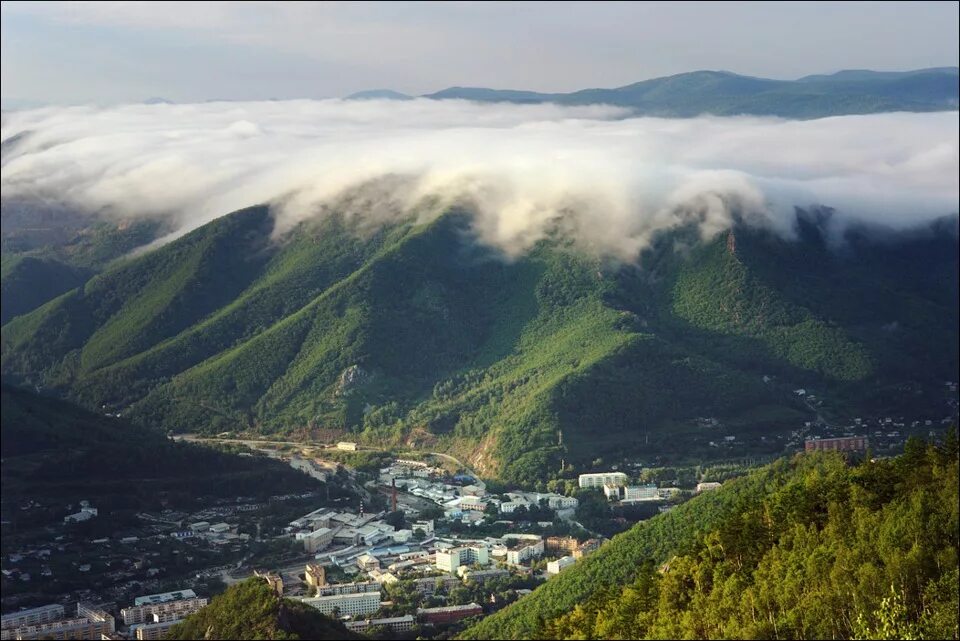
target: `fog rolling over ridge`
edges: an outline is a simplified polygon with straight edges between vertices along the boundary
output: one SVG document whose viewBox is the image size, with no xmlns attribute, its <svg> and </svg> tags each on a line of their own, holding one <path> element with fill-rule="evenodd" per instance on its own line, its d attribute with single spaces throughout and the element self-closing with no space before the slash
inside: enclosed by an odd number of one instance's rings
<svg viewBox="0 0 960 641">
<path fill-rule="evenodd" d="M 821 204 L 834 208 L 839 226 L 860 221 L 903 230 L 958 211 L 960 128 L 956 112 L 855 115 L 800 121 L 756 117 L 636 118 L 618 107 L 496 104 L 419 99 L 406 101 L 289 101 L 52 108 L 3 113 L 2 197 L 53 200 L 107 216 L 168 218 L 180 234 L 234 210 L 258 203 L 275 203 L 280 231 L 332 209 L 374 223 L 414 214 L 426 220 L 455 205 L 472 210 L 478 237 L 509 255 L 519 255 L 552 230 L 564 229 L 587 251 L 633 260 L 655 232 L 696 220 L 706 238 L 731 225 L 733 213 L 790 236 L 795 208 Z"/>
</svg>

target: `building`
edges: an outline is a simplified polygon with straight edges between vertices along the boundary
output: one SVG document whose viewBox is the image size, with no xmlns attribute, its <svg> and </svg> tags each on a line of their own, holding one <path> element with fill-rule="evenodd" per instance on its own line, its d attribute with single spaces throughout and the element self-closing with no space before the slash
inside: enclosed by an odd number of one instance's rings
<svg viewBox="0 0 960 641">
<path fill-rule="evenodd" d="M 2 629 L 4 639 L 100 639 L 102 635 L 112 635 L 115 631 L 115 620 L 109 613 L 88 604 L 78 603 L 76 618 L 39 623 L 11 628 Z"/>
<path fill-rule="evenodd" d="M 456 577 L 449 575 L 443 575 L 441 576 L 425 577 L 415 580 L 414 587 L 421 594 L 429 596 L 434 594 L 439 586 L 447 591 L 456 586 L 461 582 Z"/>
<path fill-rule="evenodd" d="M 311 563 L 307 563 L 305 569 L 305 578 L 308 585 L 312 587 L 320 587 L 326 585 L 325 568 L 319 564 Z"/>
<path fill-rule="evenodd" d="M 330 596 L 360 593 L 375 592 L 379 595 L 382 586 L 376 581 L 359 582 L 321 585 L 317 587 L 317 596 Z"/>
<path fill-rule="evenodd" d="M 137 624 L 131 627 L 130 631 L 138 641 L 156 641 L 164 638 L 171 627 L 180 622 L 180 619 L 151 623 Z"/>
<path fill-rule="evenodd" d="M 210 523 L 206 521 L 194 522 L 196 523 L 189 524 L 189 529 L 195 532 L 204 532 L 210 529 Z"/>
<path fill-rule="evenodd" d="M 455 573 L 460 566 L 466 566 L 475 564 L 485 565 L 489 563 L 489 552 L 487 548 L 482 546 L 474 546 L 460 547 L 437 551 L 435 564 L 437 568 L 445 572 L 451 573 Z"/>
<path fill-rule="evenodd" d="M 578 499 L 574 497 L 570 497 L 559 495 L 549 495 L 547 498 L 547 506 L 554 510 L 574 509 L 578 507 L 579 503 Z"/>
<path fill-rule="evenodd" d="M 255 569 L 254 575 L 265 580 L 268 585 L 278 596 L 282 596 L 283 594 L 284 585 L 282 577 L 279 573 L 273 572 L 262 572 Z"/>
<path fill-rule="evenodd" d="M 553 575 L 559 574 L 562 570 L 571 565 L 575 564 L 576 560 L 571 556 L 564 556 L 557 560 L 551 561 L 547 564 L 547 573 Z"/>
<path fill-rule="evenodd" d="M 372 627 L 384 627 L 395 633 L 406 632 L 412 630 L 415 624 L 415 620 L 413 616 L 408 614 L 400 617 L 395 617 L 375 619 L 367 619 L 344 622 L 346 629 L 356 632 L 364 633 L 368 629 Z"/>
<path fill-rule="evenodd" d="M 41 624 L 59 620 L 65 617 L 65 611 L 64 606 L 57 604 L 48 605 L 27 609 L 4 615 L 0 619 L 0 629 L 5 630 Z"/>
<path fill-rule="evenodd" d="M 464 582 L 475 583 L 481 583 L 503 577 L 509 576 L 509 571 L 502 568 L 496 568 L 477 570 L 472 570 L 465 566 L 461 566 L 457 572 Z"/>
<path fill-rule="evenodd" d="M 322 527 L 312 532 L 296 535 L 303 543 L 305 552 L 310 553 L 315 553 L 324 550 L 333 542 L 336 532 L 335 530 L 326 527 Z"/>
<path fill-rule="evenodd" d="M 582 558 L 599 549 L 601 542 L 597 539 L 589 539 L 583 542 L 577 549 L 573 551 L 573 556 L 575 560 L 581 560 Z"/>
<path fill-rule="evenodd" d="M 350 451 L 357 451 L 357 444 L 354 442 L 348 442 L 344 441 L 342 442 L 338 442 L 337 449 L 341 450 Z"/>
<path fill-rule="evenodd" d="M 459 508 L 462 510 L 477 511 L 485 511 L 487 503 L 479 497 L 475 496 L 461 496 Z"/>
<path fill-rule="evenodd" d="M 621 472 L 606 472 L 604 473 L 580 474 L 578 480 L 580 488 L 601 488 L 606 485 L 622 486 L 627 484 L 628 478 L 626 474 Z"/>
<path fill-rule="evenodd" d="M 200 609 L 208 604 L 208 598 L 189 598 L 163 603 L 129 607 L 121 610 L 122 622 L 128 626 L 137 624 L 150 623 L 154 622 L 154 615 L 158 615 L 162 619 L 169 618 L 170 615 L 181 615 L 175 618 L 182 618 Z"/>
<path fill-rule="evenodd" d="M 134 606 L 152 605 L 185 599 L 192 599 L 198 597 L 192 589 L 186 589 L 184 590 L 141 596 L 134 599 Z"/>
<path fill-rule="evenodd" d="M 824 451 L 842 451 L 865 452 L 868 447 L 868 437 L 864 436 L 855 436 L 853 437 L 844 437 L 820 439 L 810 439 L 805 441 L 805 452 Z"/>
<path fill-rule="evenodd" d="M 622 486 L 610 484 L 603 485 L 603 492 L 605 497 L 609 500 L 619 500 L 621 497 L 621 492 Z"/>
<path fill-rule="evenodd" d="M 434 535 L 434 522 L 432 519 L 430 520 L 417 521 L 412 524 L 411 528 L 414 532 L 419 529 L 423 531 L 426 536 Z"/>
<path fill-rule="evenodd" d="M 418 608 L 416 617 L 425 623 L 436 625 L 453 623 L 469 617 L 479 615 L 483 613 L 481 606 L 476 603 L 472 603 L 464 605 L 446 606 L 431 608 Z"/>
<path fill-rule="evenodd" d="M 513 565 L 520 565 L 526 560 L 539 557 L 543 555 L 545 549 L 543 540 L 539 535 L 527 534 L 509 534 L 502 537 L 507 546 L 506 559 L 507 563 Z"/>
<path fill-rule="evenodd" d="M 640 486 L 628 486 L 624 487 L 624 491 L 623 500 L 628 501 L 660 500 L 659 491 L 655 484 L 647 484 Z"/>
<path fill-rule="evenodd" d="M 215 534 L 222 534 L 230 532 L 232 530 L 232 526 L 227 523 L 219 523 L 210 526 L 209 531 Z"/>
<path fill-rule="evenodd" d="M 376 592 L 365 592 L 308 598 L 302 599 L 303 603 L 317 609 L 322 613 L 329 616 L 333 616 L 336 610 L 336 616 L 364 616 L 376 612 L 380 607 L 380 594 L 379 585 Z"/>
<path fill-rule="evenodd" d="M 79 512 L 65 516 L 64 519 L 64 523 L 74 522 L 74 523 L 86 521 L 98 515 L 98 509 L 93 507 L 83 506 Z"/>
<path fill-rule="evenodd" d="M 356 563 L 360 570 L 369 572 L 369 571 L 380 568 L 380 563 L 377 558 L 369 554 L 363 554 L 356 559 Z"/>
<path fill-rule="evenodd" d="M 704 483 L 698 483 L 696 487 L 696 492 L 700 493 L 704 491 L 709 491 L 718 489 L 721 487 L 721 483 L 717 482 L 706 482 Z"/>
<path fill-rule="evenodd" d="M 567 536 L 562 537 L 558 536 L 552 536 L 546 538 L 544 542 L 545 551 L 551 553 L 560 553 L 571 554 L 579 548 L 579 543 L 576 538 Z"/>
</svg>

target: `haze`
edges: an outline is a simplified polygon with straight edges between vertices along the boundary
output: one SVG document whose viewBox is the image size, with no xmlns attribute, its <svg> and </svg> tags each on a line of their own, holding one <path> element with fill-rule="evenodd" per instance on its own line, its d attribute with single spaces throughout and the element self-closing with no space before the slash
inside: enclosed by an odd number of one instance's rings
<svg viewBox="0 0 960 641">
<path fill-rule="evenodd" d="M 116 103 L 157 97 L 186 102 L 220 99 L 240 100 L 338 97 L 364 89 L 389 88 L 417 95 L 459 85 L 551 91 L 618 86 L 649 78 L 701 69 L 722 69 L 743 74 L 786 79 L 849 68 L 899 70 L 958 65 L 958 11 L 956 2 L 678 3 L 399 3 L 201 3 L 3 2 L 2 10 L 2 95 L 5 108 L 43 104 Z"/>
</svg>

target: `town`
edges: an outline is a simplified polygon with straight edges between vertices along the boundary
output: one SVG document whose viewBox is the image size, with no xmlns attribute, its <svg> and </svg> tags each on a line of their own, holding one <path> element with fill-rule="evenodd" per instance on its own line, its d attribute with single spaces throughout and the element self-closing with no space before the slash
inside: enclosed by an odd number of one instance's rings
<svg viewBox="0 0 960 641">
<path fill-rule="evenodd" d="M 398 638 L 455 633 L 464 623 L 502 608 L 600 548 L 609 537 L 637 521 L 671 509 L 696 494 L 717 489 L 726 480 L 743 472 L 746 466 L 720 463 L 712 467 L 648 467 L 649 463 L 626 458 L 601 471 L 578 474 L 573 482 L 551 483 L 547 489 L 491 488 L 452 457 L 441 455 L 396 455 L 344 441 L 326 446 L 246 441 L 230 444 L 245 455 L 277 458 L 324 485 L 324 490 L 274 496 L 258 501 L 248 496 L 216 501 L 192 512 L 168 510 L 137 512 L 135 521 L 110 524 L 100 506 L 86 500 L 67 506 L 59 527 L 48 526 L 49 540 L 25 543 L 3 559 L 4 593 L 4 610 L 1 639 L 79 638 L 162 639 L 170 627 L 201 608 L 224 587 L 255 576 L 281 595 L 298 600 L 366 635 Z M 873 417 L 838 426 L 812 420 L 792 431 L 784 446 L 785 452 L 830 450 L 882 455 L 900 448 L 907 436 L 939 428 L 932 419 L 908 421 L 901 417 Z M 58 602 L 41 604 L 44 584 L 57 586 Z M 723 425 L 714 418 L 697 419 L 700 430 L 723 431 Z M 27 504 L 19 508 L 25 513 L 50 514 L 50 506 Z M 739 441 L 729 434 L 710 446 L 734 448 Z M 804 389 L 797 394 L 816 409 L 819 399 Z"/>
</svg>

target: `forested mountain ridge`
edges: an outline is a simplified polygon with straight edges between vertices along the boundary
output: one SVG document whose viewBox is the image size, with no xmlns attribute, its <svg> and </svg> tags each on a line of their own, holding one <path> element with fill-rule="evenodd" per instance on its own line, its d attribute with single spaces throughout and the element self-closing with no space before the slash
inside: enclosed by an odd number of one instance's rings
<svg viewBox="0 0 960 641">
<path fill-rule="evenodd" d="M 9 379 L 49 387 L 90 407 L 102 407 L 162 430 L 290 433 L 319 428 L 338 430 L 367 441 L 438 447 L 464 456 L 484 474 L 532 483 L 559 473 L 561 460 L 580 469 L 607 453 L 710 455 L 706 439 L 695 437 L 685 423 L 699 416 L 715 416 L 740 429 L 774 433 L 796 427 L 811 411 L 790 392 L 794 384 L 829 388 L 839 411 L 898 411 L 926 405 L 957 368 L 957 239 L 955 226 L 879 241 L 876 232 L 851 231 L 839 249 L 830 247 L 821 219 L 799 215 L 796 241 L 743 225 L 703 243 L 693 228 L 660 235 L 634 266 L 589 256 L 559 237 L 543 241 L 521 259 L 506 260 L 473 239 L 469 214 L 454 211 L 428 223 L 404 221 L 371 230 L 336 216 L 304 224 L 283 240 L 272 239 L 273 219 L 267 207 L 256 207 L 222 217 L 151 253 L 114 263 L 79 287 L 2 327 L 2 370 Z M 910 392 L 876 394 L 877 386 L 906 384 Z"/>
<path fill-rule="evenodd" d="M 830 75 L 809 76 L 793 81 L 750 77 L 724 71 L 696 71 L 652 79 L 610 89 L 586 89 L 569 93 L 543 93 L 519 90 L 502 90 L 472 87 L 451 87 L 425 96 L 436 99 L 462 99 L 483 102 L 537 103 L 549 102 L 566 105 L 607 104 L 628 108 L 633 114 L 668 117 L 691 117 L 704 114 L 776 116 L 790 118 L 816 118 L 848 114 L 860 114 L 896 111 L 923 111 L 956 110 L 958 106 L 958 71 L 956 67 L 942 67 L 904 72 L 843 71 Z"/>
<path fill-rule="evenodd" d="M 468 629 L 461 638 L 625 639 L 724 638 L 959 638 L 960 584 L 958 580 L 958 466 L 956 427 L 939 447 L 911 439 L 901 457 L 850 464 L 837 454 L 797 455 L 792 461 L 782 460 L 724 485 L 719 491 L 695 498 L 670 512 L 637 525 L 523 599 Z"/>
</svg>

